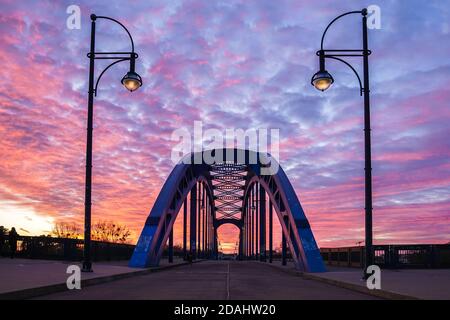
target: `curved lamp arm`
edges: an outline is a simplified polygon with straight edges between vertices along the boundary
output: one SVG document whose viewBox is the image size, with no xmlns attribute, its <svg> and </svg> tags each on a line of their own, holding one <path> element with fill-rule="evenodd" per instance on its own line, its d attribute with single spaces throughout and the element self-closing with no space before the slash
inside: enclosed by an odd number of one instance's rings
<svg viewBox="0 0 450 320">
<path fill-rule="evenodd" d="M 360 89 L 360 94 L 362 97 L 362 94 L 364 90 L 360 77 L 356 70 L 346 61 L 340 58 L 338 58 L 334 56 L 325 56 L 323 57 L 332 59 L 337 60 L 345 64 L 353 71 L 357 78 L 359 83 Z"/>
<path fill-rule="evenodd" d="M 93 23 L 98 19 L 104 19 L 112 21 L 116 23 L 122 27 L 128 35 L 131 43 L 131 52 L 91 52 L 87 54 L 90 59 L 92 54 L 94 55 L 94 59 L 114 59 L 115 61 L 110 64 L 102 71 L 97 79 L 94 89 L 95 96 L 97 96 L 97 90 L 99 82 L 105 72 L 111 67 L 116 64 L 120 62 L 126 61 L 130 61 L 130 70 L 134 72 L 135 59 L 139 56 L 134 52 L 134 42 L 130 32 L 122 23 L 115 19 L 105 16 L 98 16 L 94 14 L 91 14 L 91 19 Z M 131 56 L 129 57 L 125 57 L 121 56 L 117 57 L 107 55 L 111 55 L 123 55 L 124 53 Z M 96 54 L 101 57 L 95 57 Z M 108 56 L 103 56 L 101 55 L 106 55 Z"/>
<path fill-rule="evenodd" d="M 364 10 L 357 11 L 353 11 L 347 12 L 345 13 L 340 15 L 331 21 L 328 25 L 324 31 L 324 32 L 321 39 L 321 49 L 323 52 L 323 45 L 325 36 L 328 30 L 333 23 L 339 19 L 347 15 L 354 14 L 364 14 L 364 13 L 366 9 L 362 9 Z"/>
<path fill-rule="evenodd" d="M 122 58 L 124 59 L 120 59 L 114 62 L 109 65 L 102 71 L 97 79 L 95 86 L 94 91 L 95 96 L 97 96 L 97 88 L 100 80 L 103 75 L 109 68 L 118 63 L 121 62 L 130 60 L 130 58 Z"/>
<path fill-rule="evenodd" d="M 131 42 L 132 51 L 134 54 L 134 42 L 132 37 L 129 31 L 128 30 L 122 23 L 115 19 L 109 17 L 103 16 L 97 16 L 94 14 L 92 14 L 91 17 L 92 20 L 99 19 L 104 19 L 112 21 L 120 25 L 127 33 L 129 37 Z"/>
</svg>

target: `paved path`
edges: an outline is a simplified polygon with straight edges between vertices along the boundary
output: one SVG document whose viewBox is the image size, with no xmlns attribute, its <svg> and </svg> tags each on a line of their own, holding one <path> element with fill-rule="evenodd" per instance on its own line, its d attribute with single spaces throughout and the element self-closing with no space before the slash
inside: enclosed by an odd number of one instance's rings
<svg viewBox="0 0 450 320">
<path fill-rule="evenodd" d="M 396 294 L 403 295 L 421 299 L 433 299 L 450 300 L 450 269 L 381 269 L 381 289 Z M 331 266 L 326 266 L 328 272 L 322 273 L 316 273 L 311 276 L 340 282 L 346 284 L 354 285 L 365 288 L 366 286 L 365 282 L 361 280 L 362 276 L 362 270 L 358 268 L 354 268 Z M 282 267 L 280 261 L 274 261 L 273 266 L 292 273 L 296 272 L 292 263 L 290 263 L 286 266 Z"/>
<path fill-rule="evenodd" d="M 48 260 L 22 259 L 18 259 L 0 258 L 0 294 L 15 291 L 39 287 L 65 283 L 69 275 L 66 272 L 68 266 L 74 264 L 80 266 L 80 263 Z M 129 268 L 127 265 L 128 261 L 116 261 L 112 262 L 102 262 L 94 263 L 93 268 L 94 272 L 90 273 L 82 273 L 82 279 L 91 279 L 135 272 L 143 269 Z M 161 260 L 161 267 L 168 264 L 167 260 Z M 184 262 L 180 259 L 175 259 L 174 264 Z"/>
<path fill-rule="evenodd" d="M 387 291 L 406 295 L 422 299 L 441 299 L 450 300 L 450 269 L 403 269 L 397 270 L 381 269 L 381 289 Z M 361 270 L 353 268 L 328 267 L 329 272 L 318 275 L 330 279 L 342 281 L 362 286 L 366 285 L 361 279 Z"/>
<path fill-rule="evenodd" d="M 218 299 L 222 300 L 233 299 L 375 299 L 370 296 L 316 281 L 303 279 L 260 263 L 232 261 L 207 261 L 189 266 L 182 266 L 161 272 L 119 280 L 71 291 L 57 293 L 41 297 L 40 299 L 184 299 L 188 300 L 205 299 Z"/>
</svg>

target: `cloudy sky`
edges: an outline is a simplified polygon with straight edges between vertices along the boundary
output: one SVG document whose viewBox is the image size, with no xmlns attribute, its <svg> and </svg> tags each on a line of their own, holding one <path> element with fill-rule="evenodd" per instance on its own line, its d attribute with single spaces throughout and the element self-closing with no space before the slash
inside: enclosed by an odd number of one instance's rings
<svg viewBox="0 0 450 320">
<path fill-rule="evenodd" d="M 163 183 L 173 166 L 170 156 L 176 142 L 171 141 L 172 131 L 184 127 L 191 130 L 195 121 L 202 121 L 205 127 L 219 129 L 280 128 L 280 162 L 293 183 L 320 246 L 354 245 L 363 238 L 364 215 L 363 134 L 363 99 L 359 96 L 357 80 L 346 65 L 329 61 L 327 68 L 335 78 L 335 85 L 324 93 L 315 90 L 308 82 L 319 65 L 315 55 L 324 27 L 338 14 L 373 4 L 381 7 L 381 29 L 369 31 L 372 106 L 374 201 L 374 243 L 441 243 L 450 241 L 450 89 L 450 9 L 446 1 L 165 1 L 67 1 L 19 1 L 1 0 L 0 25 L 0 138 L 0 225 L 15 226 L 22 235 L 47 232 L 56 221 L 83 222 L 85 148 L 90 12 L 117 18 L 127 26 L 133 36 L 138 54 L 137 69 L 144 79 L 144 86 L 133 94 L 121 88 L 120 79 L 127 70 L 126 62 L 113 67 L 102 79 L 95 103 L 93 220 L 107 219 L 129 224 L 137 237 Z M 327 48 L 358 48 L 361 44 L 360 17 L 348 16 L 332 27 L 326 39 Z M 121 28 L 105 20 L 97 22 L 97 48 L 101 51 L 129 51 L 129 39 Z M 66 9 L 71 3 L 81 7 L 81 30 L 68 30 Z M 223 227 L 219 235 L 224 243 L 235 243 L 237 234 L 232 227 Z M 361 66 L 358 60 L 351 61 L 359 71 Z"/>
</svg>

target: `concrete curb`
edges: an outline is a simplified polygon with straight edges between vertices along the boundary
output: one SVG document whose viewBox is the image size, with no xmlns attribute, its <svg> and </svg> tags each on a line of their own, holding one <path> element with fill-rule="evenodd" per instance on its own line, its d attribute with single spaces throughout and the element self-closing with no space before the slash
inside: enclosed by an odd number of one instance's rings
<svg viewBox="0 0 450 320">
<path fill-rule="evenodd" d="M 65 282 L 56 284 L 8 292 L 0 293 L 0 300 L 22 300 L 34 298 L 41 296 L 60 292 L 69 291 Z M 86 287 L 122 279 L 163 271 L 182 266 L 189 265 L 189 261 L 176 264 L 159 267 L 156 267 L 124 273 L 122 273 L 94 278 L 81 280 L 81 288 Z M 204 260 L 196 260 L 192 263 L 198 263 Z"/>
<path fill-rule="evenodd" d="M 282 267 L 268 263 L 267 265 L 275 269 L 306 279 L 318 281 L 332 285 L 361 293 L 380 298 L 388 300 L 420 300 L 422 299 L 413 296 L 407 295 L 385 290 L 371 290 L 365 287 L 343 281 L 322 277 L 316 274 L 308 273 L 295 270 L 291 269 L 286 269 Z"/>
</svg>

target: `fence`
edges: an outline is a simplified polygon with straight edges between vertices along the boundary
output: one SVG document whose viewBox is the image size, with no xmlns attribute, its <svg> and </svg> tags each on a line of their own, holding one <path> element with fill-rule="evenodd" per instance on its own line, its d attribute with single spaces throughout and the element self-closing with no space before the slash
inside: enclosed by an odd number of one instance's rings
<svg viewBox="0 0 450 320">
<path fill-rule="evenodd" d="M 374 258 L 375 264 L 385 268 L 450 268 L 450 244 L 434 245 L 419 244 L 421 245 L 374 245 Z M 83 257 L 83 240 L 79 239 L 54 238 L 50 237 L 41 237 L 19 236 L 16 256 L 24 258 L 39 259 L 65 260 L 70 261 L 81 261 Z M 332 266 L 361 267 L 364 265 L 364 255 L 365 247 L 359 247 L 329 248 L 321 248 L 320 251 L 325 263 Z M 93 261 L 126 260 L 130 259 L 134 249 L 135 245 L 92 241 L 91 244 Z M 1 249 L 3 255 L 9 255 L 9 247 L 6 241 Z M 183 251 L 174 249 L 174 255 L 183 256 Z M 166 249 L 163 255 L 167 255 Z M 274 258 L 279 257 L 274 254 Z"/>
<path fill-rule="evenodd" d="M 68 260 L 66 261 L 81 261 L 83 257 L 83 249 L 84 247 L 83 240 L 79 239 L 56 238 L 48 237 L 40 237 L 18 236 L 16 257 L 24 258 L 37 259 Z M 92 241 L 91 244 L 93 262 L 94 261 L 125 260 L 130 258 L 133 252 L 135 245 L 112 243 L 96 241 Z M 10 254 L 9 249 L 8 240 L 3 244 L 2 253 L 5 256 Z"/>
<path fill-rule="evenodd" d="M 421 245 L 378 245 L 374 246 L 374 262 L 381 267 L 388 268 L 450 268 L 450 244 L 434 245 L 419 244 Z M 320 248 L 321 254 L 326 264 L 330 265 L 350 267 L 362 267 L 364 264 L 364 259 L 365 247 L 345 247 L 343 248 Z"/>
</svg>

